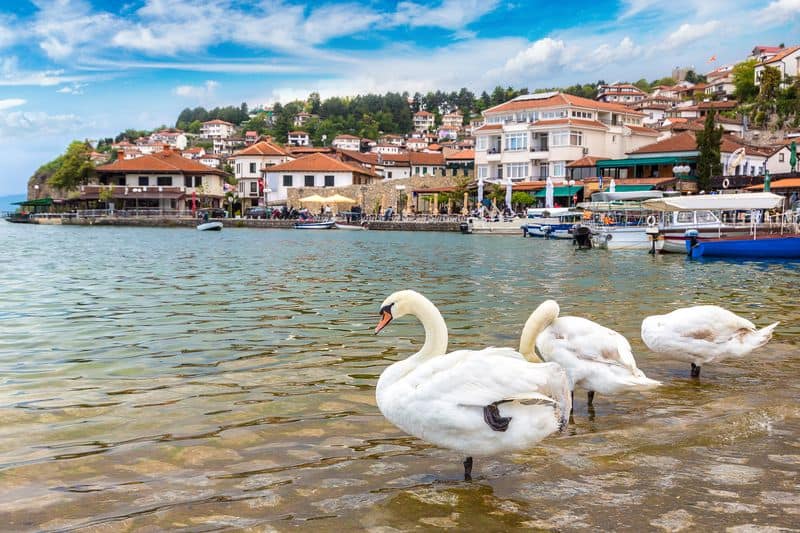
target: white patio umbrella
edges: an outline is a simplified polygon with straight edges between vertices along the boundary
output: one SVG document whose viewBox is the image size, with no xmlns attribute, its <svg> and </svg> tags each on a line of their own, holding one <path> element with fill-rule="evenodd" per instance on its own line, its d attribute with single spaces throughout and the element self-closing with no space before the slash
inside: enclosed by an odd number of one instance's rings
<svg viewBox="0 0 800 533">
<path fill-rule="evenodd" d="M 610 182 L 608 192 L 612 193 L 616 192 L 616 186 L 615 181 L 612 177 L 612 179 Z"/>
<path fill-rule="evenodd" d="M 483 205 L 482 204 L 484 197 L 484 183 L 482 178 L 481 177 L 478 181 L 477 197 L 477 201 L 479 205 Z"/>
<path fill-rule="evenodd" d="M 545 199 L 545 208 L 554 208 L 554 188 L 553 183 L 549 175 L 546 180 Z"/>
<path fill-rule="evenodd" d="M 506 184 L 506 187 L 505 202 L 508 209 L 513 210 L 512 203 L 512 194 L 513 184 L 511 180 L 509 179 Z"/>
</svg>

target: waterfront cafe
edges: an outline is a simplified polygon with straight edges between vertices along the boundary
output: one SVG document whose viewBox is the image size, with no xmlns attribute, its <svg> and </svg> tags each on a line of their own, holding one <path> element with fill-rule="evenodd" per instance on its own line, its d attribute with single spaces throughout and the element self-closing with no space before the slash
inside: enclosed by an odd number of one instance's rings
<svg viewBox="0 0 800 533">
<path fill-rule="evenodd" d="M 476 207 L 478 203 L 478 184 L 476 180 L 468 185 L 463 198 L 455 198 L 456 187 L 417 188 L 412 191 L 411 204 L 415 212 L 439 214 L 443 206 L 447 205 L 447 213 L 464 212 L 464 204 L 470 209 Z M 578 203 L 583 200 L 585 183 L 581 181 L 554 182 L 554 200 L 561 205 L 567 207 Z M 541 179 L 536 181 L 516 182 L 512 184 L 512 194 L 518 192 L 525 192 L 534 198 L 534 205 L 544 205 L 546 193 L 546 181 Z M 484 198 L 489 198 L 492 191 L 493 182 L 484 181 Z M 505 196 L 505 183 L 496 183 L 502 190 Z"/>
</svg>

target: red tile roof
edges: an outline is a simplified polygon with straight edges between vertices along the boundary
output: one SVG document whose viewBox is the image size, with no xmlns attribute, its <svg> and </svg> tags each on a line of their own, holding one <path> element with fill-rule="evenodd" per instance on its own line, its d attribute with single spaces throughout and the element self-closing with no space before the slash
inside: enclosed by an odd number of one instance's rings
<svg viewBox="0 0 800 533">
<path fill-rule="evenodd" d="M 474 130 L 476 132 L 494 130 L 501 130 L 502 128 L 502 124 L 484 124 L 484 125 Z"/>
<path fill-rule="evenodd" d="M 334 140 L 339 139 L 344 139 L 357 140 L 361 141 L 359 137 L 347 134 L 338 134 L 334 139 Z"/>
<path fill-rule="evenodd" d="M 292 131 L 288 132 L 288 135 L 308 135 L 308 133 L 304 131 L 299 130 L 297 131 Z"/>
<path fill-rule="evenodd" d="M 235 126 L 232 123 L 218 119 L 214 119 L 202 123 L 203 125 L 210 124 L 225 124 L 231 126 Z"/>
<path fill-rule="evenodd" d="M 800 189 L 800 178 L 787 178 L 770 182 L 771 189 Z M 763 190 L 765 185 L 761 184 L 748 187 L 746 189 L 753 190 Z"/>
<path fill-rule="evenodd" d="M 379 165 L 379 160 L 378 153 L 374 152 L 370 152 L 366 153 L 355 151 L 338 149 L 338 153 L 346 157 L 348 157 L 359 162 L 359 163 L 371 165 Z"/>
<path fill-rule="evenodd" d="M 409 160 L 411 165 L 436 166 L 444 166 L 444 156 L 439 152 L 435 153 L 421 152 L 409 152 Z"/>
<path fill-rule="evenodd" d="M 474 160 L 475 156 L 475 151 L 470 149 L 465 150 L 461 150 L 456 152 L 452 152 L 444 157 L 447 160 Z"/>
<path fill-rule="evenodd" d="M 194 160 L 186 158 L 171 150 L 167 150 L 155 153 L 131 159 L 119 159 L 109 164 L 96 167 L 97 172 L 120 173 L 174 173 L 197 174 L 212 174 L 225 175 L 222 171 L 210 168 Z"/>
<path fill-rule="evenodd" d="M 531 109 L 543 108 L 561 106 L 567 105 L 577 107 L 622 113 L 630 115 L 644 115 L 640 113 L 620 104 L 601 102 L 564 93 L 558 93 L 547 98 L 533 99 L 515 99 L 493 107 L 486 110 L 485 113 L 493 113 Z"/>
<path fill-rule="evenodd" d="M 414 116 L 432 116 L 433 114 L 429 112 L 423 110 L 415 113 L 414 112 Z"/>
<path fill-rule="evenodd" d="M 585 156 L 567 164 L 566 167 L 571 168 L 592 167 L 596 166 L 597 161 L 601 160 L 605 160 L 610 159 L 603 157 Z"/>
<path fill-rule="evenodd" d="M 643 147 L 628 153 L 631 154 L 645 154 L 671 152 L 676 152 L 697 151 L 697 146 L 695 137 L 692 132 L 684 132 L 679 134 Z"/>
<path fill-rule="evenodd" d="M 371 176 L 378 176 L 362 166 L 354 166 L 343 162 L 333 157 L 319 153 L 315 153 L 298 159 L 273 166 L 268 168 L 268 172 L 351 172 Z"/>
<path fill-rule="evenodd" d="M 242 150 L 235 152 L 233 156 L 287 156 L 287 152 L 280 147 L 267 141 L 260 141 Z"/>
<path fill-rule="evenodd" d="M 778 62 L 797 51 L 800 50 L 800 46 L 793 46 L 795 47 L 784 48 L 774 56 L 768 59 L 761 64 L 766 65 Z"/>
<path fill-rule="evenodd" d="M 648 135 L 657 136 L 660 134 L 658 131 L 648 127 L 633 125 L 627 125 L 623 125 L 628 128 L 632 131 L 639 134 L 644 135 Z"/>
<path fill-rule="evenodd" d="M 398 162 L 409 163 L 410 159 L 410 152 L 402 152 L 404 153 L 392 154 L 381 154 L 380 161 L 391 161 Z"/>
</svg>

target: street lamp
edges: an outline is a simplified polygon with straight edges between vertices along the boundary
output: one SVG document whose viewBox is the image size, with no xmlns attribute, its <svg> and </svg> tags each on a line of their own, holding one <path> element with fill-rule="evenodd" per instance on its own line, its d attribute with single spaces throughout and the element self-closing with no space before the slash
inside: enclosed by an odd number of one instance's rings
<svg viewBox="0 0 800 533">
<path fill-rule="evenodd" d="M 575 184 L 575 179 L 571 179 L 567 181 L 568 187 L 568 193 L 569 197 L 568 202 L 568 206 L 571 207 L 572 199 L 573 199 L 572 188 Z"/>
<path fill-rule="evenodd" d="M 687 165 L 677 165 L 672 168 L 673 175 L 679 178 L 679 180 L 684 179 L 691 171 L 691 167 Z"/>
</svg>

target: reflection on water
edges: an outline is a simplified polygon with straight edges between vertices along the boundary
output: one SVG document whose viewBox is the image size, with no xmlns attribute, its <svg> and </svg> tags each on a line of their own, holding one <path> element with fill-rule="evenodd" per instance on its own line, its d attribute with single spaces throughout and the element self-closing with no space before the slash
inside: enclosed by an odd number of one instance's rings
<svg viewBox="0 0 800 533">
<path fill-rule="evenodd" d="M 1 224 L 0 242 L 6 261 L 2 264 L 0 319 L 0 529 L 25 530 L 180 528 L 201 531 L 229 528 L 373 528 L 384 531 L 451 526 L 479 531 L 524 527 L 550 529 L 716 529 L 796 525 L 800 519 L 800 433 L 798 333 L 797 265 L 776 263 L 687 262 L 683 257 L 573 250 L 568 243 L 507 237 L 370 232 L 315 232 L 228 230 L 216 235 L 181 229 L 30 227 Z M 564 314 L 580 314 L 620 331 L 630 338 L 641 368 L 666 384 L 655 392 L 596 398 L 596 414 L 589 417 L 583 393 L 576 395 L 575 422 L 566 433 L 525 454 L 476 459 L 473 483 L 461 482 L 461 457 L 406 436 L 382 419 L 374 404 L 374 386 L 382 368 L 420 348 L 422 330 L 412 319 L 398 320 L 381 336 L 372 335 L 380 302 L 393 290 L 413 287 L 430 297 L 444 313 L 451 333 L 451 349 L 515 344 L 525 318 L 543 298 L 558 298 Z M 686 305 L 718 302 L 761 325 L 782 320 L 774 341 L 752 359 L 704 367 L 701 381 L 688 379 L 689 365 L 664 361 L 647 351 L 637 336 L 642 317 Z"/>
</svg>

